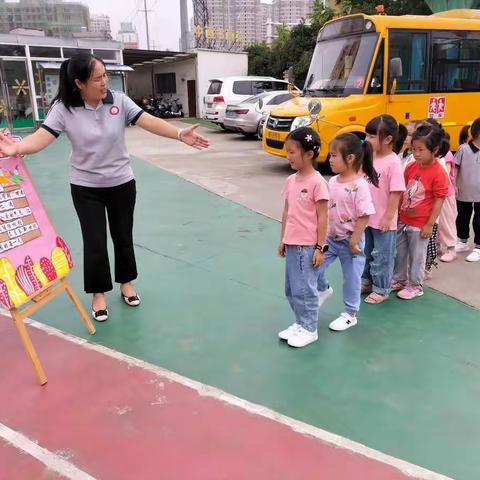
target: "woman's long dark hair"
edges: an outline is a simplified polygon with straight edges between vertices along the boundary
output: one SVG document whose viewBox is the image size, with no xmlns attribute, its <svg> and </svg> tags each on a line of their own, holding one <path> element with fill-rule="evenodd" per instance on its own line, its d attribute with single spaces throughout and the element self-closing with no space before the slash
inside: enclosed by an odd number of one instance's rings
<svg viewBox="0 0 480 480">
<path fill-rule="evenodd" d="M 373 151 L 369 142 L 362 140 L 356 135 L 352 133 L 342 133 L 344 134 L 337 135 L 332 142 L 333 146 L 337 147 L 343 159 L 350 155 L 354 155 L 353 169 L 358 172 L 362 169 L 368 180 L 377 188 L 379 184 L 379 177 L 373 165 Z"/>
<path fill-rule="evenodd" d="M 73 107 L 83 106 L 84 102 L 76 85 L 75 80 L 85 83 L 89 80 L 93 72 L 97 61 L 105 65 L 102 59 L 91 54 L 84 53 L 77 54 L 66 60 L 61 64 L 59 80 L 59 89 L 57 94 L 53 100 L 53 103 L 58 101 L 62 102 L 69 111 Z"/>
</svg>

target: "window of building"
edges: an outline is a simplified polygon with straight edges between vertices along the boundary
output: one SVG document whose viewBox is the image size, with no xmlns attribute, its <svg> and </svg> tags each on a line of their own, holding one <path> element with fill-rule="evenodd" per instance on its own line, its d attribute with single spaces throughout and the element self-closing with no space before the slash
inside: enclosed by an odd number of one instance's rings
<svg viewBox="0 0 480 480">
<path fill-rule="evenodd" d="M 156 89 L 159 94 L 176 94 L 176 75 L 173 71 L 172 73 L 157 74 L 155 75 L 156 85 Z"/>
<path fill-rule="evenodd" d="M 461 31 L 456 32 L 448 31 L 437 31 L 432 33 L 432 45 L 433 49 L 432 62 L 432 91 L 437 92 L 460 91 L 480 91 L 480 33 Z"/>
<path fill-rule="evenodd" d="M 69 48 L 63 48 L 63 54 L 64 58 L 69 58 L 74 55 L 76 54 L 85 53 L 91 53 L 91 50 L 89 49 Z"/>
<path fill-rule="evenodd" d="M 417 92 L 424 92 L 427 88 L 427 72 L 426 68 L 427 56 L 426 45 L 427 47 L 427 33 L 423 33 L 412 31 L 394 31 L 390 34 L 389 53 L 389 61 L 400 59 L 402 67 L 402 75 L 397 78 L 397 93 L 406 92 L 410 93 Z M 389 83 L 393 81 L 390 69 L 389 70 Z"/>
<path fill-rule="evenodd" d="M 22 45 L 7 45 L 3 44 L 1 45 L 0 46 L 0 56 L 21 56 L 21 57 L 25 56 L 25 47 Z"/>
<path fill-rule="evenodd" d="M 61 58 L 61 55 L 60 48 L 53 47 L 37 46 L 30 46 L 30 56 L 33 57 L 42 57 L 57 58 Z"/>
<path fill-rule="evenodd" d="M 94 54 L 105 60 L 113 60 L 118 62 L 118 51 L 116 50 L 94 50 Z"/>
</svg>

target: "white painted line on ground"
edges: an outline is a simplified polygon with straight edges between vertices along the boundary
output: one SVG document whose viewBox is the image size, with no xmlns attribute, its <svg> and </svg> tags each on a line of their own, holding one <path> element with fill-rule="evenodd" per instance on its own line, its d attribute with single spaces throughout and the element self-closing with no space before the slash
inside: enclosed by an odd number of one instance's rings
<svg viewBox="0 0 480 480">
<path fill-rule="evenodd" d="M 40 461 L 50 470 L 62 475 L 67 478 L 73 480 L 95 480 L 95 478 L 86 473 L 64 459 L 39 445 L 39 444 L 20 433 L 13 430 L 0 422 L 0 437 L 19 450 L 28 454 Z"/>
<path fill-rule="evenodd" d="M 449 477 L 434 472 L 370 448 L 359 443 L 286 416 L 263 406 L 258 405 L 225 392 L 219 389 L 188 378 L 144 361 L 98 344 L 92 343 L 87 340 L 33 320 L 27 319 L 26 323 L 46 333 L 78 345 L 86 349 L 100 353 L 128 364 L 151 372 L 168 380 L 188 387 L 195 390 L 202 396 L 208 396 L 231 405 L 236 406 L 250 413 L 255 414 L 287 426 L 298 433 L 313 437 L 325 443 L 344 449 L 373 460 L 390 466 L 413 478 L 420 480 L 454 480 Z M 10 317 L 10 312 L 0 307 L 0 313 Z"/>
<path fill-rule="evenodd" d="M 30 319 L 25 322 L 46 333 L 78 345 L 86 349 L 100 353 L 125 363 L 151 372 L 168 380 L 185 386 L 197 391 L 199 395 L 211 397 L 223 402 L 240 408 L 250 413 L 264 417 L 284 425 L 301 434 L 313 437 L 323 442 L 352 452 L 370 459 L 390 466 L 413 478 L 420 480 L 454 480 L 449 477 L 434 472 L 375 450 L 356 442 L 278 413 L 266 407 L 258 405 L 225 392 L 219 389 L 185 377 L 168 370 L 98 344 L 92 343 L 87 340 L 62 331 Z M 10 315 L 4 309 L 3 314 Z"/>
</svg>

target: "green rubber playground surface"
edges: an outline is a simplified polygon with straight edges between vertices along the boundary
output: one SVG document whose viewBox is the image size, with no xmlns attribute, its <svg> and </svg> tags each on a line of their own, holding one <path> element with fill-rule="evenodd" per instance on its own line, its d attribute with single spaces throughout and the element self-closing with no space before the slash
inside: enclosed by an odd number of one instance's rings
<svg viewBox="0 0 480 480">
<path fill-rule="evenodd" d="M 320 341 L 307 348 L 295 351 L 276 339 L 277 331 L 292 322 L 292 315 L 283 294 L 283 260 L 276 257 L 279 224 L 163 171 L 141 160 L 134 160 L 138 186 L 135 239 L 140 276 L 136 284 L 143 301 L 141 308 L 133 309 L 123 304 L 117 291 L 109 293 L 110 321 L 99 326 L 93 341 L 225 390 L 233 394 L 392 455 L 460 480 L 478 480 L 480 476 L 480 408 L 480 312 L 430 289 L 421 299 L 408 302 L 393 299 L 381 305 L 362 307 L 359 326 L 342 334 L 329 333 L 328 324 L 342 310 L 341 279 L 338 264 L 330 270 L 330 280 L 336 293 L 326 304 L 320 316 Z M 66 138 L 60 138 L 45 152 L 27 159 L 27 165 L 57 229 L 70 247 L 77 264 L 71 278 L 77 292 L 82 293 L 81 240 L 79 225 L 71 203 L 67 178 L 69 147 Z M 35 319 L 82 337 L 89 337 L 66 297 L 60 297 L 35 315 Z M 90 299 L 83 294 L 82 301 L 89 311 Z"/>
</svg>

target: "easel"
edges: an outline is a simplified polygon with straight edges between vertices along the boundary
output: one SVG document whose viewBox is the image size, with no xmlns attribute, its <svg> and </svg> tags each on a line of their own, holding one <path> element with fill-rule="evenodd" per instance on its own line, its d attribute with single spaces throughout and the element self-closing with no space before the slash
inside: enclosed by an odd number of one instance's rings
<svg viewBox="0 0 480 480">
<path fill-rule="evenodd" d="M 46 286 L 31 296 L 27 298 L 26 302 L 18 309 L 13 307 L 10 311 L 13 320 L 17 329 L 26 352 L 33 364 L 40 385 L 46 385 L 47 379 L 37 354 L 24 323 L 24 320 L 44 306 L 55 297 L 65 291 L 77 310 L 86 326 L 89 333 L 93 335 L 96 331 L 87 313 L 81 304 L 72 287 L 69 280 L 62 278 Z"/>
</svg>

